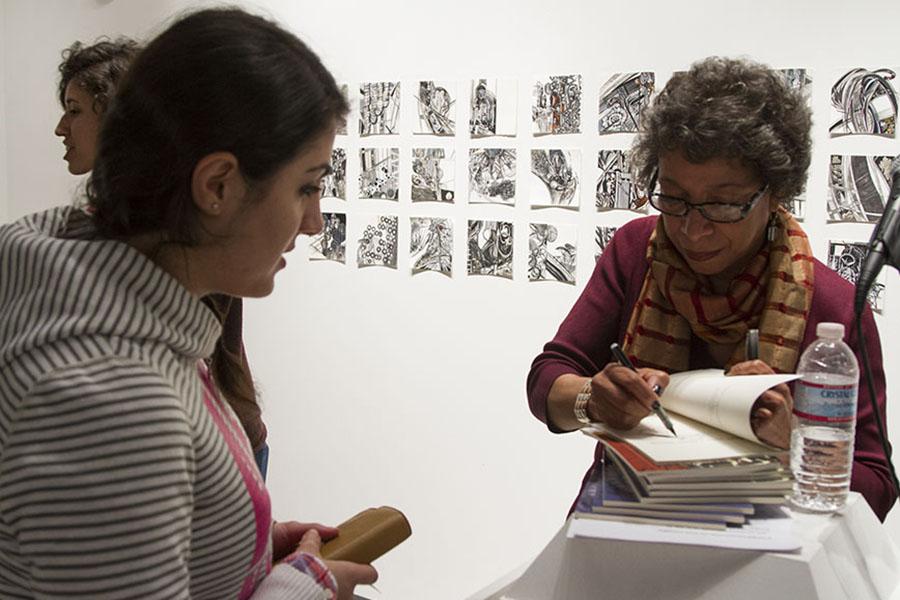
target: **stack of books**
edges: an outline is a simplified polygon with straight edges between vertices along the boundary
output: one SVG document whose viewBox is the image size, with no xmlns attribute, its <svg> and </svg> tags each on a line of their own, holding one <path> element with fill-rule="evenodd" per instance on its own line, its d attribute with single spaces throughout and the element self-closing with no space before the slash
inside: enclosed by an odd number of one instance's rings
<svg viewBox="0 0 900 600">
<path fill-rule="evenodd" d="M 600 441 L 604 447 L 604 464 L 591 473 L 576 506 L 577 516 L 610 520 L 719 529 L 741 525 L 762 511 L 761 506 L 783 505 L 792 488 L 787 452 L 767 445 L 756 438 L 750 423 L 753 401 L 766 389 L 794 377 L 789 375 L 726 377 L 720 372 L 702 371 L 675 375 L 661 399 L 674 425 L 677 437 L 667 431 L 652 413 L 633 430 L 619 431 L 597 426 L 584 429 L 584 433 Z"/>
</svg>

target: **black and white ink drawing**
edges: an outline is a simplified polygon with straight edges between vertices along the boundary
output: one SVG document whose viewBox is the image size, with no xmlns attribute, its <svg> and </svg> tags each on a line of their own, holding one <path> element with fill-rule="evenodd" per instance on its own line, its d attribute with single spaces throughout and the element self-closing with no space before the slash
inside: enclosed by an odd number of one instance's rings
<svg viewBox="0 0 900 600">
<path fill-rule="evenodd" d="M 490 275 L 508 279 L 512 279 L 513 246 L 513 226 L 512 222 L 496 221 L 468 220 L 468 244 L 467 269 L 468 275 Z"/>
<path fill-rule="evenodd" d="M 594 238 L 595 244 L 595 260 L 599 258 L 610 242 L 618 228 L 609 226 L 597 226 L 595 229 L 595 234 Z"/>
<path fill-rule="evenodd" d="M 892 81 L 895 77 L 895 72 L 889 69 L 879 69 L 874 71 L 858 68 L 845 73 L 833 86 L 831 92 L 831 99 L 835 120 L 829 129 L 832 137 L 851 134 L 868 134 L 895 138 L 898 107 L 898 100 Z"/>
<path fill-rule="evenodd" d="M 598 130 L 601 135 L 610 133 L 633 132 L 638 131 L 642 112 L 648 105 L 655 86 L 655 74 L 651 72 L 617 73 L 610 78 L 600 87 L 599 102 Z"/>
<path fill-rule="evenodd" d="M 800 68 L 795 68 L 791 69 L 780 69 L 775 72 L 780 74 L 789 88 L 801 91 L 808 102 L 810 94 L 810 88 L 812 80 L 806 69 Z"/>
<path fill-rule="evenodd" d="M 426 201 L 452 203 L 455 199 L 455 156 L 454 151 L 441 148 L 413 148 L 412 153 L 412 177 L 411 197 L 413 202 L 422 202 Z"/>
<path fill-rule="evenodd" d="M 832 222 L 877 222 L 883 213 L 885 201 L 890 189 L 889 175 L 892 158 L 888 156 L 850 156 L 832 155 L 829 176 L 829 193 L 827 205 L 828 220 Z"/>
<path fill-rule="evenodd" d="M 347 161 L 346 150 L 342 148 L 333 148 L 331 156 L 331 173 L 322 179 L 322 197 L 332 197 L 346 200 L 346 189 Z"/>
<path fill-rule="evenodd" d="M 339 119 L 339 121 L 336 133 L 339 135 L 347 135 L 347 122 L 343 119 Z M 350 105 L 349 100 L 349 86 L 346 84 L 340 84 L 339 89 L 343 97 L 348 101 L 348 105 Z"/>
<path fill-rule="evenodd" d="M 534 135 L 557 134 L 570 134 L 581 133 L 581 114 L 582 80 L 581 75 L 560 75 L 537 81 L 533 89 L 532 118 Z"/>
<path fill-rule="evenodd" d="M 828 258 L 828 266 L 834 270 L 845 279 L 855 285 L 859 275 L 868 250 L 868 244 L 863 242 L 829 241 Z M 884 307 L 885 283 L 885 276 L 883 271 L 871 286 L 867 299 L 872 309 L 880 313 Z"/>
<path fill-rule="evenodd" d="M 410 217 L 411 232 L 410 245 L 411 271 L 413 275 L 429 271 L 440 273 L 452 278 L 453 242 L 453 233 L 452 220 L 445 218 L 417 217 Z"/>
<path fill-rule="evenodd" d="M 531 151 L 531 173 L 529 193 L 532 207 L 558 207 L 577 208 L 579 204 L 579 191 L 581 155 L 580 150 L 564 150 L 558 149 L 542 150 L 536 149 Z"/>
<path fill-rule="evenodd" d="M 577 257 L 577 231 L 575 225 L 555 225 L 536 223 L 530 223 L 528 266 L 528 275 L 529 281 L 555 281 L 575 285 L 575 276 Z"/>
<path fill-rule="evenodd" d="M 516 120 L 517 98 L 516 81 L 508 79 L 474 79 L 472 83 L 470 102 L 471 113 L 469 125 L 471 137 L 476 138 L 492 136 L 514 136 L 516 132 Z"/>
<path fill-rule="evenodd" d="M 383 135 L 391 135 L 398 134 L 398 123 L 400 108 L 400 82 L 377 82 L 373 83 L 365 83 L 360 86 L 360 113 L 359 118 L 360 136 Z"/>
<path fill-rule="evenodd" d="M 327 212 L 322 213 L 323 221 L 323 230 L 310 238 L 310 260 L 330 260 L 344 264 L 346 259 L 346 233 L 347 215 L 342 213 Z"/>
<path fill-rule="evenodd" d="M 512 205 L 516 194 L 516 149 L 492 149 L 477 148 L 470 149 L 469 160 L 469 203 L 496 203 Z"/>
<path fill-rule="evenodd" d="M 398 216 L 389 216 L 365 215 L 363 234 L 358 240 L 357 255 L 357 267 L 380 266 L 396 269 L 397 265 L 398 241 Z"/>
<path fill-rule="evenodd" d="M 377 199 L 398 200 L 399 182 L 399 148 L 361 148 L 360 153 L 360 159 L 361 169 L 359 177 L 359 197 L 363 199 Z"/>
<path fill-rule="evenodd" d="M 452 82 L 436 81 L 428 81 L 419 81 L 416 95 L 418 119 L 417 130 L 413 133 L 443 136 L 455 136 L 456 124 L 456 84 Z"/>
<path fill-rule="evenodd" d="M 604 211 L 619 209 L 646 212 L 646 194 L 638 189 L 632 182 L 632 176 L 629 169 L 626 153 L 620 150 L 601 150 L 598 154 L 599 175 L 596 190 L 596 200 L 595 204 L 597 211 Z"/>
<path fill-rule="evenodd" d="M 806 200 L 805 195 L 801 195 L 801 196 L 781 201 L 786 210 L 792 214 L 798 221 L 802 221 L 805 217 Z"/>
</svg>

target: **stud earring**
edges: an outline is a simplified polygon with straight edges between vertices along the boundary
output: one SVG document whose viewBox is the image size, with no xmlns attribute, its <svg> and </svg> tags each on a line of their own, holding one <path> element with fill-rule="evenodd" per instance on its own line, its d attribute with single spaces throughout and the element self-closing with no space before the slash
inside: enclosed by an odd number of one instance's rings
<svg viewBox="0 0 900 600">
<path fill-rule="evenodd" d="M 211 210 L 215 213 L 218 213 L 220 208 L 220 204 L 217 202 L 213 202 L 210 206 Z"/>
</svg>

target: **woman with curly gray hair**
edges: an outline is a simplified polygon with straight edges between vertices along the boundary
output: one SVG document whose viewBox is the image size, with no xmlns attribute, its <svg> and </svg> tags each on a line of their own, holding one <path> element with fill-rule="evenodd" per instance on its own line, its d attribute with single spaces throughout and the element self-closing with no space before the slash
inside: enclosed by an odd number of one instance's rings
<svg viewBox="0 0 900 600">
<path fill-rule="evenodd" d="M 113 40 L 102 39 L 87 47 L 80 42 L 75 42 L 63 52 L 63 60 L 59 66 L 60 78 L 58 89 L 58 97 L 64 112 L 55 129 L 55 135 L 62 137 L 66 150 L 64 157 L 72 174 L 80 175 L 91 171 L 96 154 L 96 146 L 101 118 L 115 92 L 116 88 L 128 69 L 138 50 L 138 43 L 124 36 Z"/>
<path fill-rule="evenodd" d="M 648 192 L 649 201 L 662 215 L 637 219 L 620 228 L 600 258 L 589 283 L 554 337 L 534 361 L 527 381 L 532 412 L 555 432 L 571 431 L 591 422 L 603 422 L 615 428 L 631 429 L 649 414 L 656 397 L 654 386 L 666 387 L 670 373 L 703 368 L 725 368 L 730 374 L 793 373 L 803 349 L 815 339 L 818 322 L 841 322 L 853 333 L 853 287 L 813 256 L 805 233 L 784 205 L 803 191 L 810 158 L 811 113 L 803 93 L 790 87 L 780 73 L 748 60 L 713 57 L 694 64 L 689 71 L 675 74 L 642 117 L 642 127 L 631 156 L 637 184 Z M 859 403 L 851 489 L 861 492 L 882 520 L 897 498 L 877 433 L 875 416 L 868 403 Z M 759 440 L 784 449 L 790 445 L 792 398 L 789 387 L 781 384 L 760 396 L 752 410 L 752 427 Z M 846 342 L 857 352 L 865 343 L 872 365 L 880 411 L 884 413 L 885 389 L 880 343 L 870 309 L 863 315 L 863 340 L 850 334 Z M 609 349 L 612 342 L 620 342 L 626 355 L 639 367 L 636 373 L 615 362 Z M 759 358 L 746 356 L 743 342 L 751 328 L 759 331 Z M 859 394 L 869 393 L 863 380 Z"/>
</svg>

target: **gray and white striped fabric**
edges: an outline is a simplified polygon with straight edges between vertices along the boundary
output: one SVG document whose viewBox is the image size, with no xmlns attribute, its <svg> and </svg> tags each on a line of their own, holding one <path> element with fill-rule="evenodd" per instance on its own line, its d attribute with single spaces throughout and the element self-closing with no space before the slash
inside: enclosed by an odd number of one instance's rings
<svg viewBox="0 0 900 600">
<path fill-rule="evenodd" d="M 0 598 L 236 598 L 251 566 L 256 533 L 252 502 L 230 450 L 204 405 L 196 361 L 210 355 L 221 329 L 214 315 L 173 278 L 127 244 L 93 239 L 89 220 L 75 218 L 66 207 L 24 218 L 0 228 Z M 254 598 L 326 598 L 325 592 L 308 576 L 288 566 L 278 566 L 258 588 Z"/>
</svg>

